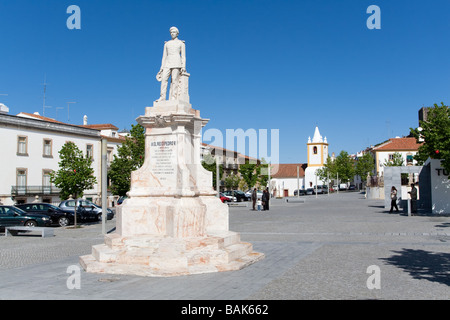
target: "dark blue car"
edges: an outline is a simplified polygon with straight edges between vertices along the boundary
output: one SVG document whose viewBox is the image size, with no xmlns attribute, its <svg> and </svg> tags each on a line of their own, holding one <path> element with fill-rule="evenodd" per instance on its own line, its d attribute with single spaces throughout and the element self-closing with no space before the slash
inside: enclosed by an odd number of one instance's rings
<svg viewBox="0 0 450 320">
<path fill-rule="evenodd" d="M 27 213 L 19 208 L 12 206 L 5 206 L 1 205 L 0 208 L 0 227 L 17 226 L 40 227 L 47 227 L 51 226 L 51 221 L 50 217 L 40 214 Z"/>
</svg>

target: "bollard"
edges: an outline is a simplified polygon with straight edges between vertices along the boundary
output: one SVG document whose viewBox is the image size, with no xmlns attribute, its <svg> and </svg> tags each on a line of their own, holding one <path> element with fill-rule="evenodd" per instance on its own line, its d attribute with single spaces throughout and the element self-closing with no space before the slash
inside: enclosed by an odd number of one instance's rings
<svg viewBox="0 0 450 320">
<path fill-rule="evenodd" d="M 411 203 L 410 199 L 407 199 L 408 209 L 408 215 L 410 218 L 411 214 Z"/>
</svg>

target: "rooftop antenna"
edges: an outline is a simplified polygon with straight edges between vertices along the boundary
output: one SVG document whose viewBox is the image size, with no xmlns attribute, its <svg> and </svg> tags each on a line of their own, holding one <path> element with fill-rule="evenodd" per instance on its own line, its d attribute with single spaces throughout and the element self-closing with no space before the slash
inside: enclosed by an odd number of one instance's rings
<svg viewBox="0 0 450 320">
<path fill-rule="evenodd" d="M 70 104 L 74 104 L 77 102 L 67 102 L 68 108 L 68 123 L 70 123 Z"/>
</svg>

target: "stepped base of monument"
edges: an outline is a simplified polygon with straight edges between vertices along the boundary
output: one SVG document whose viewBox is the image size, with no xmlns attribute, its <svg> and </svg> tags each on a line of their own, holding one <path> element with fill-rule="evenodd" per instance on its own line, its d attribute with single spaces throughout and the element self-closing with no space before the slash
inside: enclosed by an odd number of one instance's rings
<svg viewBox="0 0 450 320">
<path fill-rule="evenodd" d="M 86 272 L 96 273 L 138 275 L 139 276 L 167 277 L 226 271 L 233 271 L 241 269 L 264 258 L 264 254 L 253 251 L 253 246 L 249 243 L 241 242 L 239 234 L 231 231 L 220 231 L 222 232 L 211 233 L 205 237 L 185 238 L 178 238 L 146 235 L 127 237 L 122 237 L 117 234 L 106 235 L 104 244 L 92 246 L 92 255 L 80 256 L 80 263 Z"/>
</svg>

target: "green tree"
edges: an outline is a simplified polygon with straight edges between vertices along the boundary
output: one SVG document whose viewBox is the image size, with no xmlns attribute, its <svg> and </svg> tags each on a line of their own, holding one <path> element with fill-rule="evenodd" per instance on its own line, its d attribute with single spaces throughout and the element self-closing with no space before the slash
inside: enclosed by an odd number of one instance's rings
<svg viewBox="0 0 450 320">
<path fill-rule="evenodd" d="M 365 153 L 362 157 L 358 158 L 355 168 L 355 174 L 359 176 L 360 176 L 362 181 L 366 181 L 367 179 L 367 173 L 372 172 L 373 168 L 374 170 L 375 164 L 374 159 L 370 153 Z"/>
<path fill-rule="evenodd" d="M 339 180 L 347 182 L 348 181 L 354 177 L 355 173 L 354 165 L 353 161 L 349 156 L 349 154 L 345 151 L 341 151 L 339 155 L 336 158 L 334 163 L 335 167 L 335 172 L 339 174 Z"/>
<path fill-rule="evenodd" d="M 392 156 L 392 159 L 386 159 L 384 163 L 383 162 L 383 166 L 387 167 L 398 166 L 402 166 L 404 165 L 404 161 L 402 156 L 399 152 L 395 152 Z"/>
<path fill-rule="evenodd" d="M 240 165 L 239 170 L 239 172 L 242 178 L 245 182 L 248 188 L 252 188 L 257 184 L 260 173 L 260 167 L 256 164 L 245 163 L 245 164 Z"/>
<path fill-rule="evenodd" d="M 330 156 L 328 156 L 326 162 L 322 168 L 319 168 L 316 172 L 317 176 L 321 179 L 319 180 L 325 181 L 328 179 L 326 178 L 332 179 L 336 177 L 336 173 L 337 173 L 336 169 L 336 165 L 335 161 L 332 160 Z"/>
<path fill-rule="evenodd" d="M 59 170 L 50 174 L 51 182 L 57 187 L 61 189 L 60 196 L 63 199 L 67 199 L 71 195 L 75 198 L 82 197 L 85 190 L 92 189 L 97 181 L 94 175 L 94 170 L 91 166 L 93 159 L 88 156 L 84 156 L 81 150 L 72 142 L 66 142 L 59 152 L 60 161 L 59 164 Z"/>
<path fill-rule="evenodd" d="M 130 136 L 126 137 L 125 141 L 117 150 L 117 155 L 114 155 L 114 158 L 110 165 L 108 173 L 108 177 L 111 183 L 110 186 L 110 190 L 114 195 L 125 196 L 130 189 L 131 185 L 131 172 L 137 170 L 143 165 L 145 158 L 145 130 L 141 125 L 137 124 L 138 125 L 132 125 L 132 129 L 130 131 Z"/>
<path fill-rule="evenodd" d="M 441 159 L 443 168 L 450 172 L 450 108 L 442 103 L 440 105 L 434 104 L 434 107 L 428 109 L 427 120 L 419 122 L 420 127 L 415 129 L 410 128 L 411 133 L 416 139 L 418 143 L 423 143 L 419 148 L 418 153 L 413 157 L 421 166 L 428 158 L 437 159 Z"/>
<path fill-rule="evenodd" d="M 239 176 L 232 173 L 226 177 L 224 183 L 226 188 L 229 189 L 233 189 L 231 190 L 237 189 L 239 184 L 240 180 Z"/>
<path fill-rule="evenodd" d="M 265 160 L 264 158 L 261 159 L 261 163 L 259 166 L 259 175 L 258 179 L 259 185 L 265 189 L 268 185 L 269 181 L 269 165 Z"/>
</svg>

